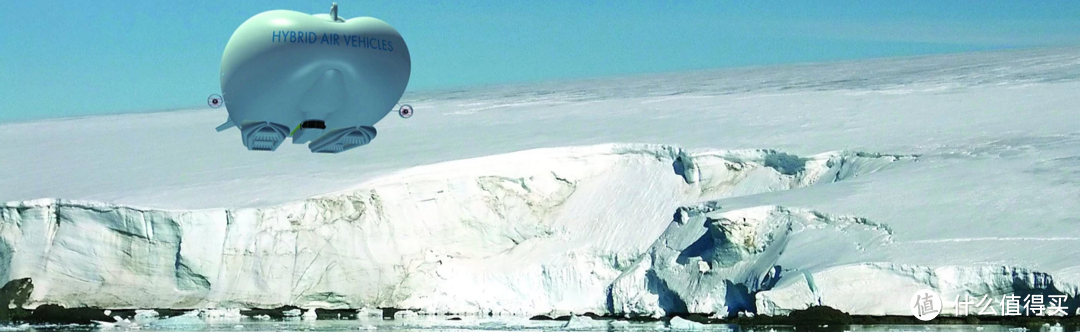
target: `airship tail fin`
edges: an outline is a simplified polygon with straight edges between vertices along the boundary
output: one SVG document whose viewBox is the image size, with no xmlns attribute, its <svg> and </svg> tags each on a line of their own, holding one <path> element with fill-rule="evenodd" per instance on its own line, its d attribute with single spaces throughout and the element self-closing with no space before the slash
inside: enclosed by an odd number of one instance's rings
<svg viewBox="0 0 1080 332">
<path fill-rule="evenodd" d="M 216 127 L 216 130 L 218 133 L 236 126 L 235 124 L 230 117 L 222 124 Z"/>
</svg>

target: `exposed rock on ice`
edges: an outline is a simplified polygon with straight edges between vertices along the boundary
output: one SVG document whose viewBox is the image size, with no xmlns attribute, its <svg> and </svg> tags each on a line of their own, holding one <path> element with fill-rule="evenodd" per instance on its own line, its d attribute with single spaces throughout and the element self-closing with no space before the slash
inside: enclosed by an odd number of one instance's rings
<svg viewBox="0 0 1080 332">
<path fill-rule="evenodd" d="M 27 304 L 34 288 L 32 281 L 28 278 L 23 278 L 6 281 L 4 281 L 4 285 L 0 288 L 0 321 L 8 321 L 13 317 L 12 313 L 13 309 L 23 307 Z M 10 255 L 7 253 L 0 252 L 0 255 Z M 8 267 L 0 266 L 0 269 Z"/>
</svg>

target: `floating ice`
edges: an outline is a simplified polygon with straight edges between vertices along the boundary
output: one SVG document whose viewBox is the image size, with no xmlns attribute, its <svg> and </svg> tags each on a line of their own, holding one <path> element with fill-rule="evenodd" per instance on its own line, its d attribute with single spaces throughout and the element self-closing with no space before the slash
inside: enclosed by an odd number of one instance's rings
<svg viewBox="0 0 1080 332">
<path fill-rule="evenodd" d="M 395 320 L 402 319 L 414 319 L 419 317 L 419 313 L 409 310 L 402 310 L 394 313 L 394 318 Z"/>
<path fill-rule="evenodd" d="M 695 322 L 684 319 L 680 317 L 673 317 L 669 322 L 669 328 L 672 330 L 702 330 L 706 328 L 705 324 Z"/>
<path fill-rule="evenodd" d="M 291 310 L 286 310 L 282 312 L 283 315 L 287 317 L 297 317 L 301 316 L 302 312 L 300 309 L 289 309 Z"/>
<path fill-rule="evenodd" d="M 562 327 L 565 329 L 573 330 L 580 329 L 602 329 L 606 328 L 610 324 L 606 321 L 595 320 L 590 317 L 586 316 L 571 316 L 570 320 L 565 323 Z"/>
<path fill-rule="evenodd" d="M 154 328 L 177 329 L 188 329 L 199 328 L 207 325 L 206 322 L 199 318 L 199 311 L 191 311 L 182 315 L 163 319 L 148 323 L 147 326 Z"/>
</svg>

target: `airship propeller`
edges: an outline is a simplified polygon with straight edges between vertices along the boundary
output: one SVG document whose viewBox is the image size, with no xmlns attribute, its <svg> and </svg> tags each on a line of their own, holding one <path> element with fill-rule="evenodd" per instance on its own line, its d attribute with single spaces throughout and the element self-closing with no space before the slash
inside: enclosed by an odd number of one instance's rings
<svg viewBox="0 0 1080 332">
<path fill-rule="evenodd" d="M 217 94 L 213 94 L 209 96 L 207 100 L 207 104 L 212 108 L 218 108 L 222 106 L 223 104 L 223 98 L 219 95 Z"/>
<path fill-rule="evenodd" d="M 398 111 L 400 117 L 405 118 L 409 118 L 413 115 L 414 111 L 412 106 L 411 105 L 405 104 L 400 107 Z"/>
</svg>

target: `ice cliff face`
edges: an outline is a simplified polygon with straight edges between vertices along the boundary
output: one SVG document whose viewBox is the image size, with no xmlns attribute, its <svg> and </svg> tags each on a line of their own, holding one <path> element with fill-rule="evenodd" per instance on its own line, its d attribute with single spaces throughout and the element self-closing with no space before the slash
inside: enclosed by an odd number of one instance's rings
<svg viewBox="0 0 1080 332">
<path fill-rule="evenodd" d="M 765 150 L 693 152 L 663 145 L 603 145 L 528 151 L 413 168 L 372 181 L 356 189 L 274 207 L 227 210 L 164 211 L 89 202 L 46 199 L 5 204 L 0 211 L 0 262 L 3 280 L 31 277 L 35 288 L 27 307 L 48 304 L 121 308 L 276 307 L 286 305 L 314 308 L 402 307 L 441 312 L 540 314 L 585 312 L 650 315 L 684 311 L 714 313 L 754 310 L 753 292 L 768 288 L 780 275 L 775 265 L 795 224 L 842 229 L 881 228 L 855 219 L 821 217 L 813 212 L 764 207 L 723 212 L 718 204 L 700 202 L 835 182 L 915 161 L 916 157 L 834 152 L 805 157 Z M 802 306 L 790 300 L 803 295 L 796 285 L 767 292 L 757 300 L 770 311 Z"/>
</svg>

